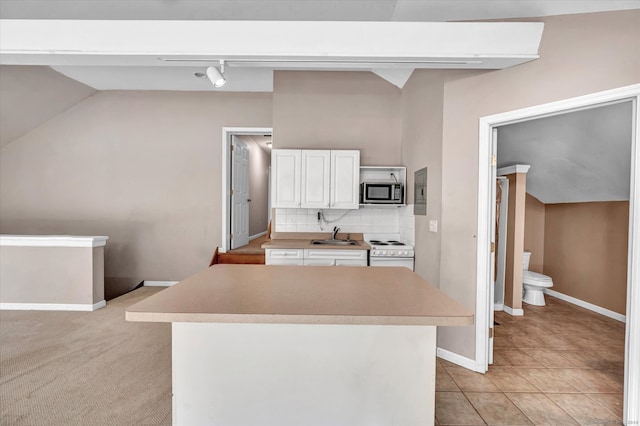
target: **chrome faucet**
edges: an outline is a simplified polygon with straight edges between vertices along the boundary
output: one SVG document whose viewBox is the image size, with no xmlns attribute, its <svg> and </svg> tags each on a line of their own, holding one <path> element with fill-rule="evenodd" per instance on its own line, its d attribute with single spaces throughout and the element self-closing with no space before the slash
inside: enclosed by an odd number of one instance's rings
<svg viewBox="0 0 640 426">
<path fill-rule="evenodd" d="M 340 231 L 340 228 L 336 226 L 335 226 L 333 230 L 332 237 L 333 240 L 335 240 L 338 232 Z"/>
</svg>

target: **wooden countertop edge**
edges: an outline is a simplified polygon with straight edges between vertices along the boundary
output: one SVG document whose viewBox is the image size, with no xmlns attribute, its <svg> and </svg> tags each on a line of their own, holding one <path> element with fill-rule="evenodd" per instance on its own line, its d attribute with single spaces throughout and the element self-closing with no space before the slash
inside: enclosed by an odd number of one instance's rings
<svg viewBox="0 0 640 426">
<path fill-rule="evenodd" d="M 206 323 L 240 323 L 263 324 L 300 324 L 311 325 L 315 324 L 332 325 L 384 325 L 407 326 L 466 326 L 473 325 L 474 321 L 473 315 L 460 317 L 396 316 L 359 316 L 337 315 L 276 315 L 254 314 L 223 314 L 201 313 L 171 313 L 137 312 L 126 311 L 125 316 L 127 321 L 134 322 L 183 322 Z"/>
<path fill-rule="evenodd" d="M 370 245 L 362 240 L 355 240 L 359 245 L 352 246 L 330 245 L 315 245 L 311 244 L 311 240 L 291 239 L 292 240 L 281 239 L 277 240 L 272 240 L 261 245 L 261 248 L 266 249 L 316 249 L 325 250 L 329 249 L 334 250 L 369 250 L 371 249 Z"/>
<path fill-rule="evenodd" d="M 346 240 L 348 235 L 351 235 L 351 240 L 360 244 L 356 246 L 312 245 L 310 240 L 317 239 L 331 239 L 331 232 L 272 232 L 270 240 L 262 244 L 261 248 L 268 249 L 306 249 L 335 250 L 371 250 L 370 245 L 364 241 L 364 237 L 362 233 L 338 233 L 336 239 L 341 240 Z"/>
</svg>

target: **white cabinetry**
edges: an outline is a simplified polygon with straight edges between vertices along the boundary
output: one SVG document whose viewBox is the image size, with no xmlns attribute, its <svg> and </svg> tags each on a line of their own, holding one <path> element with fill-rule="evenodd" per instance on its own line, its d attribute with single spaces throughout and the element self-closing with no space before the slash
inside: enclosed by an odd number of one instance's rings
<svg viewBox="0 0 640 426">
<path fill-rule="evenodd" d="M 265 249 L 265 263 L 268 265 L 303 265 L 303 261 L 304 253 L 303 249 Z"/>
<path fill-rule="evenodd" d="M 301 192 L 301 206 L 307 208 L 330 208 L 330 186 L 331 164 L 331 151 L 327 150 L 301 150 L 302 165 L 301 170 L 302 175 Z"/>
<path fill-rule="evenodd" d="M 271 162 L 272 176 L 272 207 L 287 208 L 298 208 L 301 204 L 300 192 L 301 174 L 301 150 L 280 149 L 278 150 L 272 150 L 272 158 Z"/>
<path fill-rule="evenodd" d="M 338 250 L 316 249 L 304 249 L 304 266 L 367 266 L 367 250 Z"/>
<path fill-rule="evenodd" d="M 331 151 L 331 193 L 330 208 L 339 209 L 355 209 L 359 208 L 359 191 L 360 157 L 359 151 L 349 150 L 351 151 Z"/>
<path fill-rule="evenodd" d="M 312 208 L 355 209 L 359 208 L 359 197 L 360 153 L 356 150 L 290 150 L 272 150 L 272 208 Z"/>
<path fill-rule="evenodd" d="M 265 263 L 268 265 L 293 265 L 316 266 L 367 266 L 367 250 L 317 249 L 265 249 Z"/>
</svg>

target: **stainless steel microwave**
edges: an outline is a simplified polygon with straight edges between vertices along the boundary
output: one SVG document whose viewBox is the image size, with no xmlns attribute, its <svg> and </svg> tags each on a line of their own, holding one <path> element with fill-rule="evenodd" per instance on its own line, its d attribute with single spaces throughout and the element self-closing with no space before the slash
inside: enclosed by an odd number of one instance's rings
<svg viewBox="0 0 640 426">
<path fill-rule="evenodd" d="M 390 182 L 362 182 L 361 187 L 360 196 L 362 204 L 404 204 L 404 189 L 402 183 Z"/>
</svg>

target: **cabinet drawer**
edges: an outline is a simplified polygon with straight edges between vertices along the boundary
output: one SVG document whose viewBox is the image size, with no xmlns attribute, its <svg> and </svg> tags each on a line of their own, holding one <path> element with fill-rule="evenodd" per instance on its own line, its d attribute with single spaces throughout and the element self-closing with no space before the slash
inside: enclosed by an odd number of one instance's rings
<svg viewBox="0 0 640 426">
<path fill-rule="evenodd" d="M 344 250 L 310 249 L 304 249 L 304 259 L 339 259 L 360 260 L 364 260 L 366 263 L 367 255 L 367 250 Z"/>
<path fill-rule="evenodd" d="M 287 264 L 294 265 L 302 265 L 304 252 L 303 249 L 265 249 L 265 263 L 268 265 L 275 265 L 273 264 L 283 265 Z"/>
<path fill-rule="evenodd" d="M 265 253 L 267 257 L 276 258 L 302 259 L 303 259 L 303 249 L 265 249 Z"/>
</svg>

